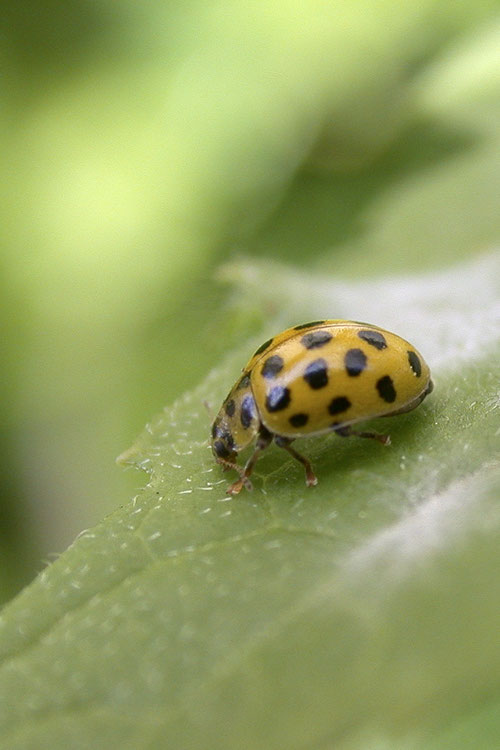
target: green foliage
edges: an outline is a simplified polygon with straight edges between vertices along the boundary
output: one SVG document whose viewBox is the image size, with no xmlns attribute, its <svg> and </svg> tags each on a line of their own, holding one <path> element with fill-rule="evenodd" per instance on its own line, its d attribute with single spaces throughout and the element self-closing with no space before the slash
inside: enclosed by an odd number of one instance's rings
<svg viewBox="0 0 500 750">
<path fill-rule="evenodd" d="M 61 13 L 53 2 L 43 8 L 10 4 L 1 55 L 4 68 L 2 223 L 6 238 L 0 281 L 5 352 L 3 464 L 1 596 L 19 587 L 49 550 L 62 549 L 79 529 L 91 526 L 0 614 L 0 750 L 98 750 L 102 748 L 200 750 L 497 750 L 500 727 L 498 564 L 499 536 L 499 315 L 500 159 L 497 2 L 487 0 L 444 5 L 438 0 L 347 3 L 145 3 L 72 0 Z M 207 442 L 210 423 L 203 401 L 215 409 L 260 341 L 289 325 L 319 316 L 364 319 L 403 334 L 421 350 L 431 366 L 437 389 L 416 411 L 376 426 L 392 434 L 392 447 L 334 437 L 300 442 L 320 478 L 317 488 L 306 489 L 301 468 L 275 447 L 257 465 L 254 491 L 229 499 L 224 490 L 231 478 L 215 465 Z M 148 484 L 132 501 L 111 461 L 134 428 L 163 403 L 174 403 L 152 421 L 121 461 L 148 472 Z M 130 470 L 130 486 L 144 476 Z"/>
</svg>

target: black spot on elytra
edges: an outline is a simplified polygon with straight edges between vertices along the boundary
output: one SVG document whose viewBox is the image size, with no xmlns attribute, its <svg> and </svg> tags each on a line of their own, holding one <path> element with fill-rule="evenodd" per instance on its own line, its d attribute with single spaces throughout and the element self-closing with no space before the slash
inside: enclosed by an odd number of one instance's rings
<svg viewBox="0 0 500 750">
<path fill-rule="evenodd" d="M 278 355 L 273 355 L 265 361 L 261 371 L 262 376 L 269 379 L 275 378 L 284 367 L 284 360 Z"/>
<path fill-rule="evenodd" d="M 345 365 L 348 375 L 353 377 L 358 375 L 365 369 L 367 362 L 367 357 L 361 349 L 355 348 L 347 350 L 344 360 Z"/>
<path fill-rule="evenodd" d="M 375 347 L 376 349 L 381 350 L 387 348 L 387 343 L 385 338 L 380 332 L 373 330 L 362 330 L 356 335 L 370 345 Z"/>
<path fill-rule="evenodd" d="M 390 376 L 386 375 L 381 378 L 377 381 L 376 386 L 378 392 L 381 398 L 388 403 L 393 403 L 396 398 L 396 393 L 393 382 Z"/>
<path fill-rule="evenodd" d="M 329 405 L 328 410 L 331 415 L 335 415 L 343 412 L 347 410 L 351 406 L 351 402 L 348 398 L 344 396 L 334 398 Z"/>
<path fill-rule="evenodd" d="M 241 405 L 240 419 L 242 426 L 246 429 L 249 427 L 255 415 L 255 404 L 253 396 L 247 394 L 243 399 Z"/>
<path fill-rule="evenodd" d="M 291 416 L 289 420 L 290 424 L 294 427 L 298 428 L 304 426 L 308 421 L 308 415 L 304 413 L 298 413 Z"/>
<path fill-rule="evenodd" d="M 325 345 L 333 338 L 331 333 L 324 329 L 320 329 L 306 334 L 302 337 L 301 342 L 306 349 L 310 349 L 319 348 Z"/>
<path fill-rule="evenodd" d="M 412 351 L 408 351 L 408 358 L 410 366 L 416 377 L 420 377 L 422 372 L 421 363 L 419 358 L 416 353 Z"/>
<path fill-rule="evenodd" d="M 324 359 L 320 358 L 310 363 L 306 368 L 304 375 L 304 379 L 312 389 L 318 389 L 322 388 L 328 384 L 328 368 L 327 363 Z"/>
<path fill-rule="evenodd" d="M 250 376 L 247 372 L 240 380 L 237 386 L 237 390 L 242 389 L 247 387 L 250 383 Z"/>
<path fill-rule="evenodd" d="M 271 338 L 265 342 L 255 351 L 253 356 L 260 354 L 266 350 L 272 343 L 274 339 L 274 338 L 275 337 Z"/>
<path fill-rule="evenodd" d="M 293 330 L 297 330 L 296 331 L 316 326 L 323 325 L 326 321 L 322 320 L 320 321 L 315 321 L 307 323 L 302 324 L 295 326 Z"/>
<path fill-rule="evenodd" d="M 266 407 L 269 412 L 275 412 L 286 408 L 290 402 L 290 393 L 289 389 L 281 386 L 274 386 L 269 392 L 266 398 Z"/>
<path fill-rule="evenodd" d="M 234 399 L 229 399 L 225 404 L 225 410 L 226 414 L 230 417 L 233 417 L 235 412 L 235 403 Z"/>
</svg>

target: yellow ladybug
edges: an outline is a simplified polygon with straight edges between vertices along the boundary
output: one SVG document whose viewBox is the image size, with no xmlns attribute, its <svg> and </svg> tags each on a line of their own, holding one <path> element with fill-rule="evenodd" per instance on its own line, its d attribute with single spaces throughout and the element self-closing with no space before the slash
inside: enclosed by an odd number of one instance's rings
<svg viewBox="0 0 500 750">
<path fill-rule="evenodd" d="M 351 426 L 360 421 L 404 413 L 416 408 L 433 389 L 429 368 L 415 348 L 399 336 L 371 324 L 341 320 L 323 320 L 295 326 L 277 335 L 260 346 L 244 369 L 243 374 L 227 396 L 212 426 L 212 449 L 217 462 L 239 473 L 240 477 L 226 492 L 235 496 L 243 487 L 252 488 L 249 478 L 259 455 L 272 442 L 287 451 L 305 467 L 307 486 L 317 485 L 317 479 L 307 458 L 296 452 L 291 444 L 297 437 L 321 435 L 333 431 L 344 438 L 353 435 L 375 439 L 386 445 L 390 443 L 390 435 L 354 431 Z M 236 456 L 250 444 L 257 437 L 254 451 L 243 468 L 236 463 Z"/>
</svg>

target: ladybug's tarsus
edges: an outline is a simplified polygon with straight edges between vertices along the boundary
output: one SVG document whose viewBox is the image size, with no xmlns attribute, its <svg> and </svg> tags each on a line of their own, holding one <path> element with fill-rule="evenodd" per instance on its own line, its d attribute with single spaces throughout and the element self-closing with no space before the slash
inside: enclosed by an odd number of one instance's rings
<svg viewBox="0 0 500 750">
<path fill-rule="evenodd" d="M 247 477 L 240 477 L 240 479 L 236 481 L 227 488 L 226 494 L 233 496 L 239 494 L 244 485 L 248 491 L 253 491 L 253 485 Z"/>
</svg>

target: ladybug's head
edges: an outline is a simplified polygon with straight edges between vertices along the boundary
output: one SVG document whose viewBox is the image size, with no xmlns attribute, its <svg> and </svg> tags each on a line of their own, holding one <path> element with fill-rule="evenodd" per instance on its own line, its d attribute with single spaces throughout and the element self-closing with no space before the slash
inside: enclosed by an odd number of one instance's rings
<svg viewBox="0 0 500 750">
<path fill-rule="evenodd" d="M 249 445 L 256 435 L 260 426 L 260 422 L 254 398 L 251 390 L 249 376 L 244 376 L 233 388 L 225 400 L 212 426 L 212 449 L 215 456 L 221 463 L 228 462 L 234 462 L 236 455 Z"/>
<path fill-rule="evenodd" d="M 234 462 L 238 452 L 234 440 L 227 417 L 225 420 L 222 409 L 212 425 L 212 439 L 211 444 L 212 450 L 216 459 L 221 459 L 228 462 Z"/>
</svg>

